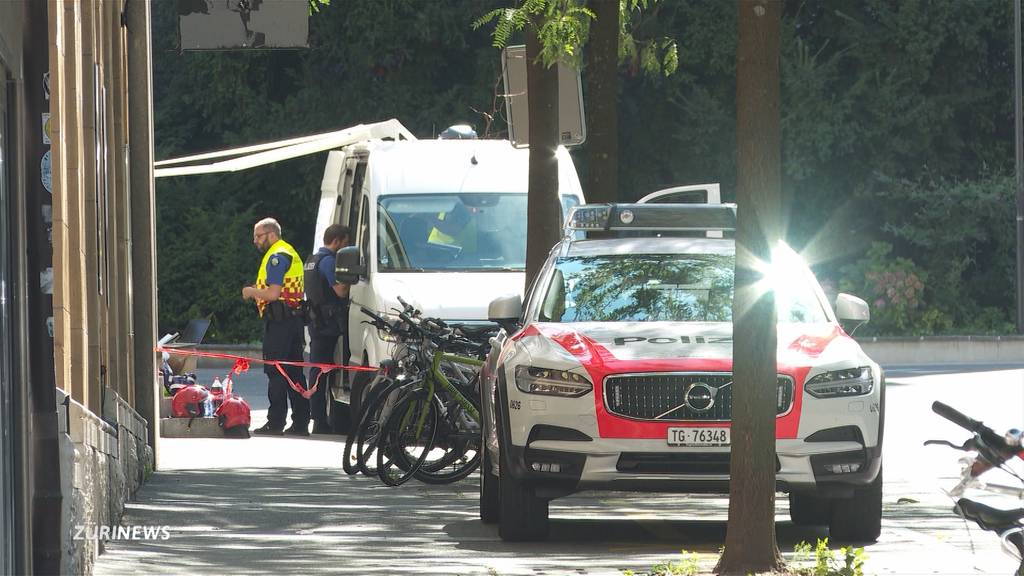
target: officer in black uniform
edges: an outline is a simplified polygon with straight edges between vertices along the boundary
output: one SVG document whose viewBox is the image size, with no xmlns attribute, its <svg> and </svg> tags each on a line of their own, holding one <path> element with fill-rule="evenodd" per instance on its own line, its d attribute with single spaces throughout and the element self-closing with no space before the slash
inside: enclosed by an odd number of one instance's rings
<svg viewBox="0 0 1024 576">
<path fill-rule="evenodd" d="M 309 309 L 310 361 L 314 363 L 335 363 L 335 352 L 339 338 L 343 336 L 343 354 L 342 363 L 347 363 L 349 356 L 347 332 L 348 320 L 348 284 L 335 282 L 335 255 L 339 249 L 349 244 L 350 229 L 346 226 L 334 223 L 324 231 L 323 246 L 306 260 L 304 268 L 307 304 Z M 325 434 L 348 429 L 348 414 L 339 414 L 334 421 L 340 429 L 334 430 L 327 416 L 327 402 L 332 401 L 327 389 L 338 377 L 339 371 L 333 371 L 320 377 L 318 386 L 311 399 L 311 414 L 314 421 L 314 434 Z M 315 367 L 310 370 L 309 383 L 316 382 L 320 369 Z"/>
</svg>

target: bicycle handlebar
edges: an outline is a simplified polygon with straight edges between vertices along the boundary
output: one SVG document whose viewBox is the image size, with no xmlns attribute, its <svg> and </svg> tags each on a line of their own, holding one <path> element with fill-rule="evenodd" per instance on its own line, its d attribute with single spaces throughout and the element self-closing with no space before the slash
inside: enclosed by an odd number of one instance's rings
<svg viewBox="0 0 1024 576">
<path fill-rule="evenodd" d="M 932 405 L 932 409 L 935 413 L 965 429 L 972 432 L 979 433 L 985 430 L 992 431 L 983 424 L 963 414 L 950 406 L 938 401 L 934 401 Z"/>
</svg>

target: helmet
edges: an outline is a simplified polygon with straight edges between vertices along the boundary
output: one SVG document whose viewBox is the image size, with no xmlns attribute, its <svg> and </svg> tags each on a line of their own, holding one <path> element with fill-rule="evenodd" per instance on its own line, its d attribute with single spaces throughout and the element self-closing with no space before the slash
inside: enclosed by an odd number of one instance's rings
<svg viewBox="0 0 1024 576">
<path fill-rule="evenodd" d="M 233 395 L 228 395 L 215 413 L 218 423 L 225 432 L 235 432 L 248 438 L 248 431 L 251 420 L 251 409 L 247 402 L 241 397 Z"/>
<path fill-rule="evenodd" d="M 191 418 L 203 416 L 203 403 L 209 395 L 208 391 L 204 387 L 197 384 L 191 384 L 180 389 L 173 398 L 172 403 L 172 416 L 179 418 Z"/>
</svg>

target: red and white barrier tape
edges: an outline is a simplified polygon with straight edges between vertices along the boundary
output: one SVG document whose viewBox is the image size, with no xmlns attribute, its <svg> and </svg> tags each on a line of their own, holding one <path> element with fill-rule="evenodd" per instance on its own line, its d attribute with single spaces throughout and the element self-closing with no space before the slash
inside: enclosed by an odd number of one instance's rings
<svg viewBox="0 0 1024 576">
<path fill-rule="evenodd" d="M 251 362 L 273 365 L 284 376 L 290 387 L 308 400 L 317 390 L 319 382 L 321 376 L 335 370 L 376 372 L 378 368 L 372 367 L 298 361 L 274 360 L 267 360 L 237 355 L 214 352 L 206 352 L 193 349 L 156 347 L 155 352 L 160 353 L 166 353 L 176 355 L 200 357 L 234 360 L 234 365 L 231 374 L 240 374 L 248 370 Z M 315 382 L 309 389 L 304 389 L 290 378 L 283 366 L 315 367 L 320 369 Z"/>
</svg>

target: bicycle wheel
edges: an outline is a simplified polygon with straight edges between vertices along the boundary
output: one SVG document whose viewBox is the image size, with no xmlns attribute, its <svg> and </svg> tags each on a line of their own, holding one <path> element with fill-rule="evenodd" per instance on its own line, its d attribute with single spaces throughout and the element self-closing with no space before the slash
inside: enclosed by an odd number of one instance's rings
<svg viewBox="0 0 1024 576">
<path fill-rule="evenodd" d="M 410 392 L 397 402 L 381 429 L 376 457 L 378 477 L 388 486 L 398 486 L 412 477 L 431 451 L 437 429 L 438 413 L 436 402 L 427 389 L 420 388 Z"/>
<path fill-rule="evenodd" d="M 379 393 L 365 413 L 364 419 L 356 436 L 355 444 L 356 466 L 364 474 L 368 476 L 377 476 L 376 452 L 380 438 L 381 426 L 400 395 L 407 384 L 402 384 L 395 382 Z"/>
<path fill-rule="evenodd" d="M 413 474 L 416 479 L 428 484 L 443 484 L 455 482 L 466 477 L 479 467 L 481 455 L 481 436 L 479 424 L 474 426 L 468 414 L 456 404 L 454 409 L 444 411 L 438 424 L 434 447 L 429 456 Z"/>
<path fill-rule="evenodd" d="M 367 420 L 368 409 L 361 409 L 358 414 L 353 414 L 354 425 L 347 435 L 343 453 L 343 471 L 349 475 L 354 475 L 360 471 L 358 464 L 357 436 Z M 367 388 L 367 396 L 361 403 L 363 407 L 373 405 L 383 391 L 389 390 L 395 386 L 394 380 L 387 378 L 377 380 L 372 387 Z"/>
</svg>

